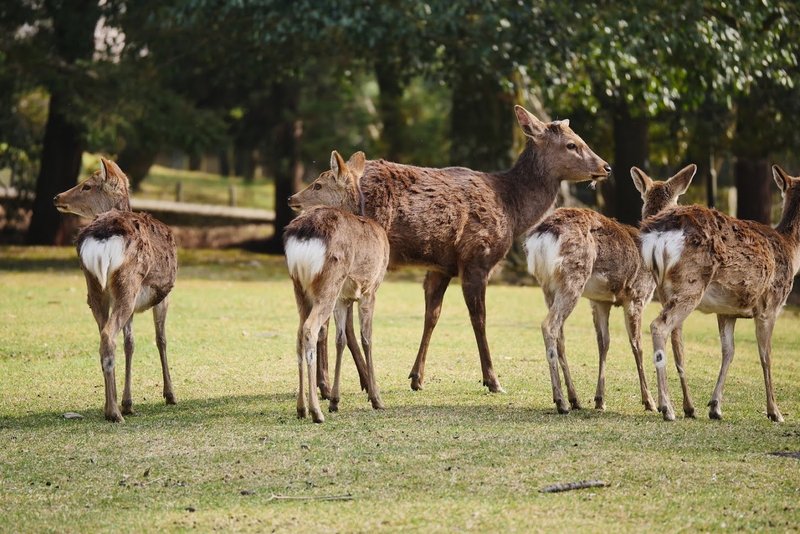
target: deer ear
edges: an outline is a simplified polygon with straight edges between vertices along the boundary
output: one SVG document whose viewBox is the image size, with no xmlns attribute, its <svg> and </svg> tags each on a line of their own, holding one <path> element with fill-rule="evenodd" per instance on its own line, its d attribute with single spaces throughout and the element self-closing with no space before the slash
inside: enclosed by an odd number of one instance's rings
<svg viewBox="0 0 800 534">
<path fill-rule="evenodd" d="M 348 169 L 346 164 L 340 154 L 335 150 L 331 154 L 331 170 L 338 181 L 342 181 L 343 178 L 346 178 Z"/>
<path fill-rule="evenodd" d="M 651 178 L 645 174 L 642 170 L 635 166 L 633 166 L 630 170 L 631 177 L 636 188 L 642 196 L 652 187 L 653 182 Z"/>
<path fill-rule="evenodd" d="M 100 176 L 102 181 L 107 181 L 108 178 L 110 174 L 109 169 L 109 164 L 110 162 L 104 158 L 100 157 L 101 165 L 101 176 Z"/>
<path fill-rule="evenodd" d="M 547 125 L 541 121 L 521 106 L 516 105 L 514 109 L 519 124 L 526 136 L 534 137 L 543 133 Z"/>
<path fill-rule="evenodd" d="M 568 119 L 564 119 L 560 121 L 563 126 L 565 127 L 569 127 L 570 123 L 570 120 Z"/>
<path fill-rule="evenodd" d="M 772 166 L 773 176 L 776 183 L 781 191 L 782 194 L 784 194 L 788 188 L 791 182 L 791 178 L 786 171 L 782 169 L 779 165 L 776 164 Z"/>
<path fill-rule="evenodd" d="M 351 172 L 356 178 L 360 178 L 363 174 L 365 169 L 366 160 L 365 155 L 363 151 L 358 151 L 351 156 L 347 163 L 347 166 Z"/>
<path fill-rule="evenodd" d="M 101 180 L 105 183 L 114 188 L 122 188 L 127 189 L 129 184 L 127 177 L 125 174 L 115 162 L 101 157 Z"/>
<path fill-rule="evenodd" d="M 681 170 L 666 182 L 670 185 L 675 196 L 679 196 L 685 193 L 697 171 L 697 166 L 694 164 L 690 164 Z"/>
</svg>

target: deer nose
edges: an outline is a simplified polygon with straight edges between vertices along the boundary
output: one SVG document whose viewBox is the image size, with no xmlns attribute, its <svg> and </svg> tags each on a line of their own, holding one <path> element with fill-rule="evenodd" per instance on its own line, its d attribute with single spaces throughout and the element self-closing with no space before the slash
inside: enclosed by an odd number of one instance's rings
<svg viewBox="0 0 800 534">
<path fill-rule="evenodd" d="M 609 164 L 605 164 L 604 167 L 603 167 L 607 174 L 611 174 L 612 170 L 611 166 Z"/>
<path fill-rule="evenodd" d="M 60 195 L 56 195 L 53 199 L 53 203 L 56 204 L 58 203 L 58 200 Z"/>
</svg>

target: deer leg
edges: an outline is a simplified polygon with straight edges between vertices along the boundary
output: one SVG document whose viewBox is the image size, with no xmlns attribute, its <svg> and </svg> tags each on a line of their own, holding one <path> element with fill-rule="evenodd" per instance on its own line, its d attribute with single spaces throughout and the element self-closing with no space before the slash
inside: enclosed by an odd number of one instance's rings
<svg viewBox="0 0 800 534">
<path fill-rule="evenodd" d="M 342 357 L 346 341 L 346 323 L 349 314 L 347 310 L 351 310 L 351 305 L 342 301 L 338 301 L 334 309 L 334 321 L 336 329 L 336 357 L 335 372 L 332 393 L 330 397 L 329 412 L 337 412 L 340 399 L 340 377 Z"/>
<path fill-rule="evenodd" d="M 103 370 L 105 386 L 105 403 L 104 414 L 106 419 L 113 422 L 125 422 L 117 404 L 115 372 L 115 361 L 116 337 L 121 329 L 132 317 L 134 308 L 132 299 L 117 299 L 116 304 L 109 318 L 101 332 L 100 352 L 101 366 Z M 139 291 L 133 291 L 134 296 Z"/>
<path fill-rule="evenodd" d="M 674 410 L 668 393 L 666 375 L 666 336 L 677 328 L 678 337 L 681 338 L 681 331 L 679 327 L 690 313 L 694 310 L 701 300 L 706 287 L 694 284 L 681 287 L 680 292 L 676 290 L 663 304 L 662 310 L 658 317 L 650 324 L 654 350 L 654 362 L 656 369 L 658 388 L 658 407 L 663 416 L 664 420 L 671 421 L 675 419 Z"/>
<path fill-rule="evenodd" d="M 352 356 L 358 372 L 361 389 L 363 391 L 368 391 L 368 382 L 367 367 L 355 334 L 353 324 L 353 305 L 351 302 L 347 307 L 347 312 L 345 334 L 347 346 Z"/>
<path fill-rule="evenodd" d="M 684 361 L 684 350 L 682 336 L 682 323 L 671 331 L 671 341 L 676 368 L 678 373 L 681 385 L 683 397 L 683 410 L 686 418 L 695 418 L 695 409 L 690 394 L 685 374 Z"/>
<path fill-rule="evenodd" d="M 328 378 L 328 359 L 327 348 L 328 330 L 329 320 L 324 322 L 319 331 L 317 345 L 317 385 L 322 399 L 330 399 L 330 390 Z"/>
<path fill-rule="evenodd" d="M 374 310 L 375 294 L 367 294 L 362 296 L 359 302 L 359 315 L 360 321 L 361 341 L 366 359 L 368 370 L 369 385 L 368 392 L 369 398 L 374 409 L 383 409 L 384 405 L 381 399 L 377 381 L 372 350 L 372 323 Z"/>
<path fill-rule="evenodd" d="M 451 277 L 445 274 L 435 271 L 427 271 L 423 286 L 425 297 L 425 314 L 423 334 L 416 359 L 409 376 L 412 381 L 410 386 L 414 390 L 421 390 L 424 379 L 424 372 L 426 357 L 432 333 L 439 319 L 444 295 L 448 287 Z"/>
<path fill-rule="evenodd" d="M 557 346 L 559 363 L 567 390 L 569 403 L 572 409 L 578 410 L 582 408 L 582 407 L 578 399 L 576 390 L 572 380 L 565 352 L 565 344 L 564 340 L 563 323 L 562 325 L 557 340 Z"/>
<path fill-rule="evenodd" d="M 162 301 L 153 307 L 153 316 L 155 328 L 156 342 L 161 362 L 163 385 L 163 396 L 167 405 L 176 405 L 176 400 L 170 375 L 167 357 L 167 343 L 165 327 L 166 318 L 169 305 L 169 297 L 165 297 Z"/>
<path fill-rule="evenodd" d="M 305 359 L 308 375 L 308 402 L 312 420 L 316 423 L 324 423 L 324 416 L 321 410 L 316 390 L 317 378 L 317 368 L 316 355 L 318 337 L 321 325 L 329 319 L 334 307 L 335 299 L 322 299 L 313 305 L 309 314 L 302 328 L 302 353 Z"/>
<path fill-rule="evenodd" d="M 722 359 L 721 366 L 717 382 L 710 401 L 708 404 L 709 408 L 709 418 L 714 419 L 722 419 L 721 407 L 723 390 L 729 367 L 733 359 L 735 349 L 734 340 L 734 330 L 736 321 L 736 317 L 717 315 L 720 340 L 722 352 Z"/>
<path fill-rule="evenodd" d="M 296 344 L 296 349 L 298 366 L 299 382 L 298 392 L 296 402 L 297 417 L 301 419 L 307 417 L 308 411 L 304 389 L 304 367 L 303 346 L 302 342 L 303 338 L 303 328 L 310 312 L 310 306 L 299 283 L 294 280 L 294 290 L 299 318 L 299 323 Z"/>
<path fill-rule="evenodd" d="M 605 386 L 605 371 L 607 354 L 610 344 L 609 327 L 608 325 L 611 303 L 591 300 L 591 304 L 594 327 L 595 327 L 599 358 L 598 377 L 595 398 L 595 409 L 601 410 L 605 410 L 605 400 L 604 396 Z"/>
<path fill-rule="evenodd" d="M 462 289 L 466 304 L 469 311 L 472 325 L 478 347 L 482 370 L 483 384 L 493 393 L 501 393 L 505 392 L 501 386 L 494 372 L 486 334 L 486 312 L 485 299 L 488 280 L 488 272 L 483 270 L 471 271 L 465 270 L 462 275 Z"/>
<path fill-rule="evenodd" d="M 550 373 L 553 396 L 553 401 L 556 405 L 558 413 L 564 414 L 569 413 L 570 409 L 563 397 L 558 369 L 559 360 L 558 339 L 562 334 L 564 322 L 576 305 L 581 293 L 562 291 L 546 297 L 549 304 L 548 314 L 542 324 L 542 331 Z M 566 357 L 561 369 L 565 369 Z"/>
<path fill-rule="evenodd" d="M 641 328 L 642 314 L 644 306 L 644 302 L 626 302 L 624 306 L 625 322 L 630 344 L 635 361 L 639 380 L 641 399 L 643 405 L 646 411 L 655 411 L 655 403 L 649 391 L 647 383 L 646 376 L 643 366 L 643 354 L 641 344 Z"/>
<path fill-rule="evenodd" d="M 132 330 L 132 316 L 123 327 L 125 362 L 125 379 L 122 400 L 122 415 L 129 415 L 133 413 L 132 406 L 131 384 L 132 374 L 132 361 L 134 349 L 134 342 Z"/>
<path fill-rule="evenodd" d="M 760 359 L 764 376 L 767 404 L 767 415 L 769 419 L 775 422 L 783 422 L 784 420 L 775 400 L 774 388 L 771 375 L 771 339 L 776 318 L 773 316 L 769 317 L 755 317 L 756 329 L 756 336 L 758 344 Z"/>
</svg>

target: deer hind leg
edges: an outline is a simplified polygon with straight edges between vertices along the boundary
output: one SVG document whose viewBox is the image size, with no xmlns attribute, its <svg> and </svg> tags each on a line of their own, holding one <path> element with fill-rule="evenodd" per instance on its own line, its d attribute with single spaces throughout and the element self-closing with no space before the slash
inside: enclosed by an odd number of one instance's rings
<svg viewBox="0 0 800 534">
<path fill-rule="evenodd" d="M 486 334 L 486 310 L 485 301 L 488 278 L 488 272 L 481 269 L 477 270 L 464 270 L 462 277 L 462 289 L 465 301 L 467 306 L 478 347 L 482 370 L 483 385 L 487 387 L 491 393 L 500 393 L 504 392 L 494 372 Z"/>
<path fill-rule="evenodd" d="M 125 422 L 117 403 L 115 372 L 115 361 L 116 337 L 123 326 L 131 319 L 134 309 L 133 299 L 123 298 L 117 300 L 108 320 L 101 332 L 100 352 L 101 364 L 104 376 L 105 388 L 105 403 L 104 414 L 106 419 L 113 422 Z"/>
<path fill-rule="evenodd" d="M 162 301 L 153 307 L 153 315 L 156 338 L 156 342 L 161 362 L 163 386 L 163 396 L 167 405 L 176 405 L 176 398 L 173 389 L 167 357 L 167 341 L 165 327 L 166 318 L 169 305 L 169 297 L 165 297 Z"/>
<path fill-rule="evenodd" d="M 329 412 L 337 412 L 340 399 L 340 378 L 342 359 L 344 349 L 346 342 L 346 323 L 349 315 L 348 310 L 351 308 L 349 303 L 338 301 L 334 309 L 334 321 L 336 329 L 336 357 L 335 372 L 332 392 L 330 397 Z"/>
<path fill-rule="evenodd" d="M 335 298 L 318 300 L 312 307 L 309 314 L 302 327 L 301 351 L 304 358 L 308 374 L 308 401 L 309 409 L 312 419 L 316 423 L 324 423 L 324 416 L 321 410 L 316 390 L 317 378 L 317 353 L 316 355 L 318 337 L 321 325 L 330 318 L 335 302 Z"/>
<path fill-rule="evenodd" d="M 375 371 L 374 360 L 372 352 L 372 326 L 375 298 L 375 294 L 364 294 L 359 302 L 359 313 L 361 337 L 361 341 L 366 359 L 368 371 L 368 380 L 369 384 L 368 393 L 369 398 L 374 409 L 383 409 L 384 405 L 381 399 Z"/>
<path fill-rule="evenodd" d="M 611 302 L 591 301 L 592 312 L 598 347 L 599 358 L 598 377 L 595 398 L 595 408 L 599 410 L 605 410 L 605 399 L 604 395 L 605 387 L 605 372 L 607 353 L 609 349 L 610 341 L 608 321 L 611 307 Z"/>
<path fill-rule="evenodd" d="M 714 419 L 722 419 L 722 414 L 721 407 L 724 385 L 730 365 L 733 359 L 735 350 L 734 337 L 734 330 L 736 321 L 736 317 L 717 315 L 722 354 L 722 361 L 717 382 L 711 398 L 708 404 L 709 408 L 709 418 Z"/>
<path fill-rule="evenodd" d="M 134 348 L 134 342 L 132 330 L 132 322 L 133 318 L 132 316 L 123 327 L 125 362 L 125 379 L 122 400 L 122 415 L 129 415 L 133 413 L 132 404 L 131 384 L 132 376 L 132 363 Z"/>
<path fill-rule="evenodd" d="M 563 323 L 558 333 L 557 346 L 559 363 L 564 379 L 565 384 L 567 388 L 567 392 L 569 403 L 572 409 L 576 410 L 583 409 L 578 399 L 576 389 L 572 380 L 571 375 L 566 357 L 563 326 Z"/>
<path fill-rule="evenodd" d="M 425 295 L 425 316 L 423 333 L 415 362 L 409 375 L 412 390 L 421 390 L 423 386 L 426 357 L 432 333 L 438 321 L 441 311 L 443 299 L 451 279 L 449 275 L 434 271 L 428 271 L 425 278 L 423 287 Z"/>
<path fill-rule="evenodd" d="M 643 355 L 641 343 L 641 325 L 644 303 L 640 301 L 628 302 L 624 303 L 625 322 L 630 344 L 637 369 L 640 387 L 641 401 L 646 411 L 655 411 L 655 403 L 649 391 L 645 373 L 643 366 Z"/>
<path fill-rule="evenodd" d="M 361 390 L 368 391 L 368 373 L 366 363 L 355 335 L 353 323 L 353 305 L 351 302 L 347 307 L 345 334 L 347 346 L 352 356 L 358 372 Z"/>
<path fill-rule="evenodd" d="M 317 348 L 317 385 L 322 399 L 330 399 L 330 390 L 328 376 L 328 354 L 327 347 L 328 331 L 329 319 L 321 327 L 318 335 Z"/>
<path fill-rule="evenodd" d="M 659 315 L 651 324 L 651 329 L 654 351 L 654 362 L 656 369 L 658 389 L 658 407 L 665 420 L 670 421 L 675 419 L 674 410 L 668 392 L 666 374 L 666 336 L 677 329 L 679 340 L 681 336 L 680 326 L 688 315 L 694 310 L 701 300 L 706 286 L 699 283 L 693 284 L 688 284 L 679 288 L 675 287 L 672 294 L 667 298 Z"/>
<path fill-rule="evenodd" d="M 673 329 L 671 333 L 671 341 L 676 368 L 679 376 L 683 397 L 683 410 L 686 418 L 695 418 L 695 408 L 689 390 L 685 374 L 684 357 L 684 350 L 682 336 L 682 323 Z"/>
<path fill-rule="evenodd" d="M 563 324 L 578 302 L 581 293 L 570 291 L 560 291 L 553 293 L 547 291 L 545 296 L 549 309 L 546 317 L 542 324 L 542 331 L 550 374 L 553 393 L 553 401 L 556 405 L 558 413 L 564 414 L 569 413 L 570 409 L 564 400 L 558 370 L 559 360 L 558 339 L 562 336 Z M 566 357 L 562 366 L 562 370 L 566 368 Z M 568 367 L 565 375 L 568 376 Z"/>
<path fill-rule="evenodd" d="M 783 422 L 784 420 L 775 400 L 774 388 L 771 375 L 771 339 L 776 318 L 775 316 L 767 317 L 755 317 L 756 331 L 756 336 L 758 344 L 760 359 L 765 383 L 767 406 L 767 415 L 769 419 L 775 422 Z"/>
<path fill-rule="evenodd" d="M 304 390 L 304 375 L 303 338 L 303 327 L 309 315 L 311 307 L 299 283 L 294 280 L 294 289 L 299 318 L 299 323 L 296 344 L 296 350 L 298 367 L 299 383 L 297 398 L 297 418 L 305 418 L 308 414 L 308 408 L 306 404 L 306 398 Z"/>
</svg>

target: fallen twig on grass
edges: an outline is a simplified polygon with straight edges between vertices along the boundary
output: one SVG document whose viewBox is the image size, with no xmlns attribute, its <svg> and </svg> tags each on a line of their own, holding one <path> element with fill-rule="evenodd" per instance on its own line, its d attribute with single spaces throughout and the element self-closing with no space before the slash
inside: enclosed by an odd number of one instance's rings
<svg viewBox="0 0 800 534">
<path fill-rule="evenodd" d="M 545 493 L 554 493 L 596 487 L 606 487 L 610 485 L 603 480 L 585 480 L 583 481 L 565 483 L 559 483 L 547 486 L 540 489 L 540 492 Z"/>
<path fill-rule="evenodd" d="M 305 501 L 317 500 L 318 501 L 346 501 L 354 499 L 353 495 L 348 493 L 349 494 L 335 495 L 309 496 L 292 496 L 272 494 L 267 500 L 268 501 L 290 500 Z"/>
</svg>

